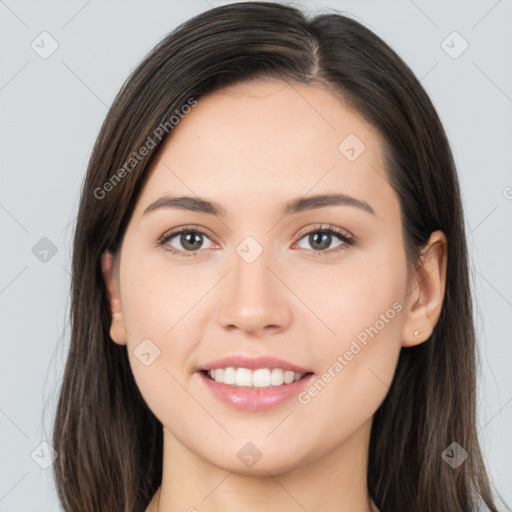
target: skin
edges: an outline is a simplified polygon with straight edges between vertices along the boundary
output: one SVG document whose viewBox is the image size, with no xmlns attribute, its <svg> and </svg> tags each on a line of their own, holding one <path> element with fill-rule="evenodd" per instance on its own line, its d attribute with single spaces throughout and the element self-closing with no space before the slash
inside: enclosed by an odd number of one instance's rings
<svg viewBox="0 0 512 512">
<path fill-rule="evenodd" d="M 282 511 L 363 512 L 375 511 L 366 487 L 367 458 L 372 416 L 386 396 L 401 349 L 423 342 L 429 337 L 439 317 L 444 296 L 446 272 L 446 239 L 442 231 L 433 232 L 426 247 L 424 259 L 413 279 L 407 277 L 398 197 L 385 179 L 381 137 L 377 131 L 328 90 L 320 87 L 270 81 L 238 84 L 200 99 L 197 106 L 176 126 L 159 154 L 137 203 L 118 255 L 103 254 L 102 267 L 114 317 L 111 330 L 112 342 L 126 344 L 134 377 L 145 401 L 162 424 L 164 433 L 163 482 L 146 511 Z M 307 405 L 294 398 L 268 411 L 242 412 L 216 400 L 194 370 L 206 362 L 232 354 L 276 356 L 312 370 L 318 378 L 345 352 L 359 333 L 376 322 L 397 301 L 402 308 Z M 371 204 L 376 216 L 345 204 L 283 216 L 279 211 L 284 202 L 306 195 L 341 192 Z M 197 195 L 220 203 L 228 213 L 224 220 L 204 213 L 164 208 L 142 215 L 147 206 L 165 194 Z M 158 239 L 172 229 L 196 224 L 208 232 L 195 256 L 181 257 L 156 246 Z M 313 231 L 318 224 L 335 226 L 357 238 L 358 244 L 335 252 L 343 242 L 334 235 L 324 255 L 312 254 L 319 246 L 307 236 L 298 236 L 303 228 Z M 264 248 L 262 254 L 249 265 L 235 250 L 249 234 Z M 160 349 L 160 355 L 147 367 L 138 360 L 133 351 L 147 337 Z M 365 150 L 352 162 L 337 147 L 351 133 L 365 143 Z M 248 469 L 236 455 L 249 440 L 263 455 L 255 465 Z M 166 245 L 187 252 L 177 235 Z M 424 330 L 418 338 L 412 333 L 419 328 Z"/>
</svg>

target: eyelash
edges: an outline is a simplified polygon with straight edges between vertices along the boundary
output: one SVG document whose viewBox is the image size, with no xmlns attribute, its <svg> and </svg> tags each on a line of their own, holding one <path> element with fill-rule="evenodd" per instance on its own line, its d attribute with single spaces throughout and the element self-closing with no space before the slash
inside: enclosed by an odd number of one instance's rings
<svg viewBox="0 0 512 512">
<path fill-rule="evenodd" d="M 325 255 L 336 254 L 352 246 L 356 245 L 356 239 L 350 236 L 333 226 L 326 226 L 318 225 L 309 230 L 299 233 L 297 243 L 306 236 L 312 233 L 318 233 L 334 235 L 344 242 L 333 251 L 309 250 L 315 255 Z M 157 247 L 162 247 L 170 240 L 183 233 L 199 233 L 210 239 L 208 235 L 203 229 L 198 226 L 187 226 L 164 234 L 157 242 Z M 191 257 L 198 256 L 199 250 L 193 251 L 183 251 L 170 247 L 164 247 L 165 250 L 180 257 Z"/>
</svg>

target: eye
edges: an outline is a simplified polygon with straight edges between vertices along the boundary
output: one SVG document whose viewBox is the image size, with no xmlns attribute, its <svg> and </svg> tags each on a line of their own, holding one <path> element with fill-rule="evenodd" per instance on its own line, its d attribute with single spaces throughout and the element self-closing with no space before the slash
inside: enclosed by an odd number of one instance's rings
<svg viewBox="0 0 512 512">
<path fill-rule="evenodd" d="M 308 231 L 299 233 L 300 238 L 299 242 L 305 239 L 312 247 L 314 254 L 323 255 L 337 253 L 348 248 L 349 246 L 353 246 L 356 242 L 354 238 L 338 228 L 331 226 L 326 226 L 318 225 Z M 333 237 L 341 241 L 339 244 L 335 246 L 335 250 L 327 251 L 325 250 L 332 247 L 332 241 Z"/>
<path fill-rule="evenodd" d="M 326 226 L 318 225 L 308 231 L 302 231 L 299 235 L 300 238 L 298 243 L 304 239 L 312 246 L 312 250 L 315 255 L 323 255 L 337 253 L 348 248 L 356 244 L 356 239 L 340 229 L 333 226 Z M 200 249 L 205 249 L 204 245 L 204 239 L 208 240 L 215 246 L 204 230 L 198 226 L 188 226 L 169 231 L 158 240 L 157 245 L 163 247 L 168 251 L 181 257 L 198 256 Z M 326 251 L 332 246 L 332 238 L 337 238 L 341 242 L 334 246 L 335 250 Z M 172 242 L 177 245 L 169 243 Z"/>
<path fill-rule="evenodd" d="M 177 229 L 167 233 L 161 237 L 157 244 L 160 246 L 165 246 L 165 249 L 172 253 L 185 257 L 194 256 L 198 256 L 198 252 L 202 247 L 205 238 L 211 241 L 204 231 L 197 226 L 189 226 Z M 176 239 L 175 244 L 182 247 L 177 247 L 169 244 L 174 239 Z"/>
</svg>

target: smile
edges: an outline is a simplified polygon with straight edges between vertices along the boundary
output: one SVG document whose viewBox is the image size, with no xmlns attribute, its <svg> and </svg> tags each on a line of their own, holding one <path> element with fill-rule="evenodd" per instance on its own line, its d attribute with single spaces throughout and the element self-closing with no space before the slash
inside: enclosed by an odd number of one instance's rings
<svg viewBox="0 0 512 512">
<path fill-rule="evenodd" d="M 196 371 L 195 375 L 199 376 L 202 382 L 215 399 L 233 408 L 243 411 L 264 411 L 274 408 L 295 397 L 304 390 L 314 377 L 313 373 L 302 374 L 275 368 L 271 371 L 267 368 L 262 368 L 252 371 L 245 368 L 226 367 L 221 369 Z M 234 377 L 234 384 L 228 384 L 224 381 L 232 382 Z M 259 387 L 254 385 L 255 381 L 260 383 Z M 211 376 L 212 371 L 215 378 Z"/>
<path fill-rule="evenodd" d="M 266 388 L 287 385 L 300 380 L 305 374 L 279 368 L 263 368 L 252 370 L 241 367 L 239 368 L 231 367 L 220 368 L 209 370 L 206 373 L 211 379 L 223 384 L 239 387 Z"/>
</svg>

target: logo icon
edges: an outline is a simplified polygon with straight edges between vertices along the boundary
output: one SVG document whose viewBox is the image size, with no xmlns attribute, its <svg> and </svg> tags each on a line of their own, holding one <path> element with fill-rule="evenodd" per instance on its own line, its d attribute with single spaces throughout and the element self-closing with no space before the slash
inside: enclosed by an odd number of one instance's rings
<svg viewBox="0 0 512 512">
<path fill-rule="evenodd" d="M 455 469 L 461 465 L 467 458 L 468 454 L 461 445 L 456 442 L 452 442 L 441 454 L 442 457 L 451 467 Z"/>
<path fill-rule="evenodd" d="M 43 59 L 47 59 L 56 51 L 59 46 L 58 42 L 47 31 L 43 31 L 32 41 L 31 46 L 34 51 Z"/>
<path fill-rule="evenodd" d="M 134 355 L 143 365 L 148 366 L 152 364 L 160 355 L 161 352 L 158 346 L 150 339 L 146 337 L 134 350 Z"/>
<path fill-rule="evenodd" d="M 261 255 L 263 251 L 263 247 L 257 242 L 255 238 L 251 236 L 248 236 L 237 246 L 236 251 L 243 260 L 247 263 L 252 263 Z"/>
<path fill-rule="evenodd" d="M 457 59 L 466 51 L 469 46 L 468 42 L 464 39 L 460 33 L 456 31 L 452 31 L 441 43 L 441 48 L 453 59 Z"/>
<path fill-rule="evenodd" d="M 248 442 L 237 452 L 237 456 L 242 463 L 248 468 L 252 467 L 262 458 L 262 453 L 252 442 Z"/>
<path fill-rule="evenodd" d="M 41 442 L 31 453 L 31 457 L 42 469 L 46 469 L 50 467 L 56 459 L 58 455 L 57 453 L 49 443 L 45 442 Z"/>
<path fill-rule="evenodd" d="M 58 251 L 57 247 L 48 237 L 42 237 L 32 248 L 32 253 L 43 263 L 47 263 Z"/>
<path fill-rule="evenodd" d="M 364 143 L 354 134 L 350 134 L 339 144 L 338 149 L 349 161 L 353 162 L 365 151 L 366 147 Z"/>
</svg>

